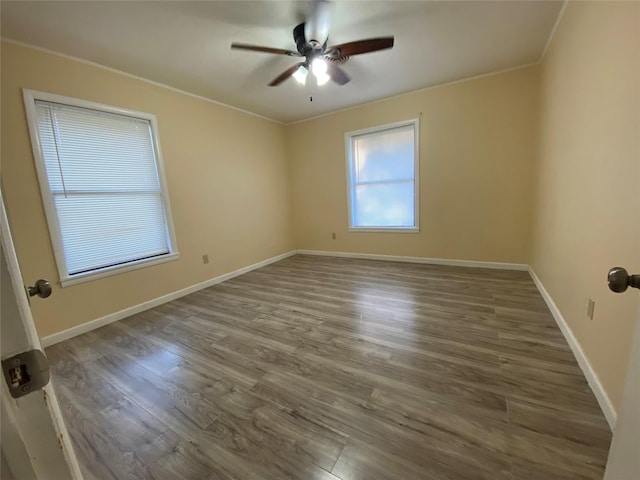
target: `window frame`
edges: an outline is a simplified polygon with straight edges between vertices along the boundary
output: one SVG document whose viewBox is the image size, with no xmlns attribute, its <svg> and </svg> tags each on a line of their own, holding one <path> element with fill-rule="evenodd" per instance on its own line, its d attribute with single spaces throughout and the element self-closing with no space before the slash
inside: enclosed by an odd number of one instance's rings
<svg viewBox="0 0 640 480">
<path fill-rule="evenodd" d="M 347 186 L 348 226 L 348 232 L 354 232 L 391 233 L 419 233 L 420 229 L 419 224 L 419 161 L 420 157 L 419 150 L 420 123 L 418 118 L 408 120 L 390 123 L 348 132 L 345 133 L 345 154 L 347 170 L 347 176 L 346 180 Z M 353 208 L 355 205 L 355 181 L 353 153 L 353 140 L 355 137 L 377 133 L 381 133 L 385 131 L 410 125 L 413 126 L 414 132 L 414 225 L 409 227 L 395 226 L 380 226 L 374 227 L 370 226 L 362 227 L 354 226 L 353 219 Z"/>
<path fill-rule="evenodd" d="M 163 160 L 159 140 L 158 126 L 156 116 L 152 114 L 71 97 L 23 88 L 23 95 L 30 138 L 44 210 L 61 286 L 65 287 L 172 261 L 179 259 L 172 213 Z M 159 256 L 134 260 L 89 271 L 69 275 L 62 243 L 62 236 L 41 146 L 36 107 L 37 100 L 55 103 L 68 106 L 89 109 L 149 121 L 151 128 L 151 139 L 166 219 L 169 252 Z"/>
</svg>

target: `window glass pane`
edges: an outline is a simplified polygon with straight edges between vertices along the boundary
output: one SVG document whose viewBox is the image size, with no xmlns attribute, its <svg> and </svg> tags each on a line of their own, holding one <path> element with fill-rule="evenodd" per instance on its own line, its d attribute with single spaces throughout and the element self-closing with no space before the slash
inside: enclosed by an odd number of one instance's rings
<svg viewBox="0 0 640 480">
<path fill-rule="evenodd" d="M 354 165 L 355 179 L 356 183 L 365 182 L 399 180 L 409 180 L 414 178 L 414 125 L 409 125 L 372 134 L 354 137 L 353 144 Z"/>
<path fill-rule="evenodd" d="M 70 195 L 55 195 L 54 201 L 59 223 L 68 271 L 72 274 L 165 253 L 169 251 L 166 233 L 165 213 L 161 197 L 157 192 L 143 194 L 122 194 L 100 195 L 92 194 Z"/>
<path fill-rule="evenodd" d="M 355 204 L 353 210 L 353 226 L 358 227 L 414 227 L 414 182 L 400 182 L 402 183 L 359 185 L 355 186 Z"/>
</svg>

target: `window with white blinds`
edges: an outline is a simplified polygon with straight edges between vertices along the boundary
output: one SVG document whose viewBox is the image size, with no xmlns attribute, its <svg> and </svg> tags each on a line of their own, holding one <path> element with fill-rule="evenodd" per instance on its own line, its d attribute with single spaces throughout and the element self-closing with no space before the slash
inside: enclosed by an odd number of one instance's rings
<svg viewBox="0 0 640 480">
<path fill-rule="evenodd" d="M 26 102 L 42 193 L 62 284 L 74 283 L 76 279 L 86 279 L 176 258 L 175 243 L 155 126 L 155 116 L 38 92 L 25 91 Z"/>
<path fill-rule="evenodd" d="M 354 230 L 379 230 L 418 231 L 418 120 L 409 121 L 377 127 L 345 134 L 346 142 L 349 196 L 349 229 Z"/>
</svg>

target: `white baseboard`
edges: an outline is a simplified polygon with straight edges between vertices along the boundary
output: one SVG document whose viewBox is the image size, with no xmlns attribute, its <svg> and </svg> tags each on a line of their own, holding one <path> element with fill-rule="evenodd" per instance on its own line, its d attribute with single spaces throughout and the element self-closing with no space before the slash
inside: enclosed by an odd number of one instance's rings
<svg viewBox="0 0 640 480">
<path fill-rule="evenodd" d="M 41 343 L 44 348 L 90 331 L 111 323 L 128 317 L 195 292 L 238 276 L 251 271 L 276 262 L 296 254 L 294 250 L 253 264 L 188 287 L 151 300 L 87 322 L 51 335 L 41 338 Z"/>
<path fill-rule="evenodd" d="M 531 267 L 529 267 L 529 272 L 535 284 L 548 307 L 571 349 L 589 384 L 609 425 L 613 432 L 617 419 L 617 415 L 612 403 L 601 383 L 600 379 L 590 363 L 579 342 L 574 335 L 570 327 L 550 295 L 545 288 Z"/>
<path fill-rule="evenodd" d="M 421 257 L 402 256 L 345 252 L 324 251 L 316 250 L 297 250 L 298 255 L 299 254 L 351 258 L 399 262 L 429 264 L 440 265 L 455 266 L 509 270 L 528 271 L 528 264 L 476 261 L 468 260 L 448 259 Z"/>
</svg>

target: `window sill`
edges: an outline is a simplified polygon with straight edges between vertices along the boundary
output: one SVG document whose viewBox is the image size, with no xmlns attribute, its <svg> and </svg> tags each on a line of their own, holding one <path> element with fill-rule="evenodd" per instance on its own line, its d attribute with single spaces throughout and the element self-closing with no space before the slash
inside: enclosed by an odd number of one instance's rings
<svg viewBox="0 0 640 480">
<path fill-rule="evenodd" d="M 122 265 L 104 268 L 99 270 L 61 278 L 60 283 L 63 288 L 70 286 L 95 280 L 102 278 L 127 272 L 160 264 L 180 259 L 179 258 L 179 252 L 172 253 L 151 259 L 144 259 Z"/>
<path fill-rule="evenodd" d="M 420 232 L 419 228 L 415 227 L 351 227 L 347 230 L 350 232 L 376 233 L 418 233 Z"/>
</svg>

